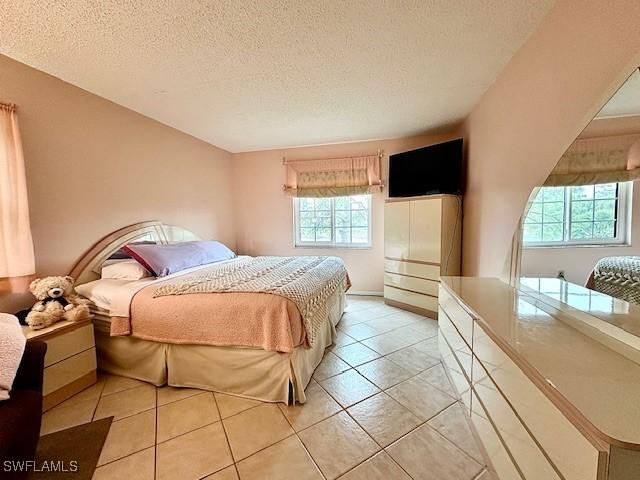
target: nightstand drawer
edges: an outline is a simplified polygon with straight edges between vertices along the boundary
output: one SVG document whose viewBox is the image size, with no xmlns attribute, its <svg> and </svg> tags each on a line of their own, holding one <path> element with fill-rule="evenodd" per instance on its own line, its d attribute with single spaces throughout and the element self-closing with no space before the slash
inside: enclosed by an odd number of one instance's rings
<svg viewBox="0 0 640 480">
<path fill-rule="evenodd" d="M 46 367 L 84 351 L 94 346 L 94 333 L 92 324 L 90 323 L 60 335 L 46 339 L 47 347 L 47 352 L 45 358 L 45 367 Z"/>
<path fill-rule="evenodd" d="M 95 348 L 91 348 L 85 351 L 68 358 L 48 367 L 44 371 L 44 378 L 43 395 L 47 395 L 69 384 L 83 376 L 97 369 Z"/>
</svg>

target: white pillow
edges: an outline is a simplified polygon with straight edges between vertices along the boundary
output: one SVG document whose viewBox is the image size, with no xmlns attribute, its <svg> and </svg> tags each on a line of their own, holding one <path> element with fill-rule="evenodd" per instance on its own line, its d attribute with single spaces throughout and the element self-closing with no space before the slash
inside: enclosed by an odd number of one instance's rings
<svg viewBox="0 0 640 480">
<path fill-rule="evenodd" d="M 77 293 L 90 300 L 99 308 L 105 310 L 110 311 L 111 307 L 112 299 L 116 296 L 123 285 L 127 285 L 129 282 L 121 280 L 109 279 L 101 279 L 76 286 L 75 289 Z"/>
<path fill-rule="evenodd" d="M 128 259 L 102 266 L 101 277 L 103 279 L 133 280 L 137 280 L 152 276 L 152 274 L 134 259 Z"/>
</svg>

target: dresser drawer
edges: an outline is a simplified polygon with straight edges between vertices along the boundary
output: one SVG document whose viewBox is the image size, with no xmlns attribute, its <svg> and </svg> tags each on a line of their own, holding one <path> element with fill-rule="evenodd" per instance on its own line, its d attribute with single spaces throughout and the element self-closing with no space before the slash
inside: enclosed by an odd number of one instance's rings
<svg viewBox="0 0 640 480">
<path fill-rule="evenodd" d="M 44 372 L 43 395 L 47 395 L 61 388 L 83 376 L 97 369 L 96 360 L 96 354 L 95 347 L 75 355 L 60 361 L 46 368 Z"/>
<path fill-rule="evenodd" d="M 454 390 L 458 399 L 461 400 L 468 412 L 470 409 L 471 393 L 470 378 L 461 372 L 464 370 L 459 365 L 451 348 L 445 339 L 443 335 L 438 335 L 438 343 L 444 367 L 447 371 L 447 373 L 452 382 Z"/>
<path fill-rule="evenodd" d="M 476 357 L 480 360 L 487 370 L 499 367 L 511 361 L 506 353 L 493 342 L 487 335 L 478 322 L 476 328 L 473 334 L 473 350 Z"/>
<path fill-rule="evenodd" d="M 539 390 L 511 360 L 486 334 L 479 325 L 474 332 L 474 353 L 499 365 L 493 365 L 486 361 L 482 362 L 490 378 L 508 399 L 514 410 L 564 477 L 568 480 L 595 480 L 597 475 L 599 452 L 566 418 L 544 394 Z M 479 369 L 474 366 L 474 384 L 476 381 L 475 373 Z"/>
<path fill-rule="evenodd" d="M 385 262 L 385 272 L 405 275 L 438 281 L 440 277 L 440 265 L 432 265 L 386 259 Z"/>
<path fill-rule="evenodd" d="M 472 360 L 471 349 L 467 344 L 446 314 L 441 308 L 439 311 L 439 320 L 438 322 L 441 336 L 444 338 L 450 347 L 459 367 L 452 367 L 453 369 L 465 374 L 470 380 L 472 377 Z"/>
<path fill-rule="evenodd" d="M 86 350 L 94 346 L 94 332 L 92 322 L 88 324 L 52 338 L 46 339 L 47 347 L 47 351 L 45 357 L 45 367 L 49 366 L 60 361 Z"/>
<path fill-rule="evenodd" d="M 440 307 L 446 314 L 450 320 L 455 326 L 462 337 L 470 347 L 472 346 L 473 336 L 473 319 L 448 292 L 444 287 L 440 286 L 438 298 Z"/>
<path fill-rule="evenodd" d="M 399 274 L 385 272 L 384 277 L 384 283 L 387 285 L 433 296 L 438 296 L 438 290 L 439 282 L 415 277 L 406 276 Z"/>
<path fill-rule="evenodd" d="M 479 438 L 483 445 L 485 451 L 497 475 L 499 480 L 522 480 L 523 477 L 520 475 L 503 443 L 490 422 L 487 415 L 474 392 L 472 391 L 472 400 L 471 419 Z"/>
<path fill-rule="evenodd" d="M 385 285 L 384 288 L 384 297 L 388 299 L 418 307 L 433 312 L 437 312 L 438 302 L 436 297 L 415 293 Z"/>
<path fill-rule="evenodd" d="M 478 383 L 474 383 L 474 390 L 493 424 L 511 453 L 512 457 L 522 473 L 525 479 L 532 480 L 544 479 L 553 480 L 560 480 L 561 478 L 517 417 L 508 403 L 488 377 Z"/>
</svg>

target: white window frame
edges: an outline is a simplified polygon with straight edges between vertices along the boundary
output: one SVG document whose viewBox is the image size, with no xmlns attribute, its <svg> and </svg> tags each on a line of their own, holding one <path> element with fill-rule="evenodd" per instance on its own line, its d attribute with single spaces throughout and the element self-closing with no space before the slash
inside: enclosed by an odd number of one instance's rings
<svg viewBox="0 0 640 480">
<path fill-rule="evenodd" d="M 371 211 L 372 201 L 371 194 L 362 196 L 367 197 L 368 235 L 367 243 L 339 243 L 335 242 L 335 202 L 332 196 L 331 223 L 331 241 L 307 242 L 301 240 L 300 235 L 300 219 L 299 198 L 293 197 L 294 226 L 293 230 L 294 236 L 294 246 L 297 248 L 337 248 L 360 249 L 370 249 L 372 246 L 372 215 Z M 356 196 L 354 195 L 345 195 L 345 197 Z"/>
<path fill-rule="evenodd" d="M 566 187 L 565 190 L 564 209 L 563 236 L 566 240 L 558 241 L 536 242 L 529 242 L 525 243 L 523 238 L 522 243 L 524 249 L 553 248 L 592 247 L 623 246 L 629 246 L 631 243 L 631 221 L 633 186 L 633 182 L 610 182 L 613 183 L 618 183 L 618 196 L 616 226 L 616 237 L 608 239 L 590 239 L 570 240 L 569 231 L 571 227 L 571 213 L 570 188 Z"/>
</svg>

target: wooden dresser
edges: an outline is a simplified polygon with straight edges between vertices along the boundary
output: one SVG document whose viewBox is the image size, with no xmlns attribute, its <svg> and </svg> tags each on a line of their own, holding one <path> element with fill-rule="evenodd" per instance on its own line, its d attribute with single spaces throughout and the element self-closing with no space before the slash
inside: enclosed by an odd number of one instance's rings
<svg viewBox="0 0 640 480">
<path fill-rule="evenodd" d="M 45 358 L 43 393 L 43 410 L 46 411 L 96 382 L 97 378 L 96 370 L 97 366 L 93 323 L 89 320 L 81 322 L 62 321 L 42 330 L 32 330 L 28 327 L 23 327 L 23 331 L 28 341 L 39 340 L 47 343 L 47 352 Z"/>
<path fill-rule="evenodd" d="M 630 480 L 640 478 L 640 365 L 611 347 L 597 334 L 585 334 L 574 326 L 574 308 L 543 302 L 529 291 L 516 289 L 498 280 L 466 277 L 444 277 L 441 282 L 439 301 L 439 344 L 445 366 L 484 450 L 488 461 L 500 479 L 563 480 Z M 612 301 L 613 308 L 620 309 L 620 304 Z M 628 321 L 640 320 L 628 317 Z"/>
<path fill-rule="evenodd" d="M 461 197 L 450 195 L 434 195 L 425 197 L 388 198 L 385 204 L 385 258 L 384 295 L 386 303 L 437 319 L 437 304 L 439 280 L 441 275 L 460 275 L 461 226 L 462 222 Z"/>
</svg>

